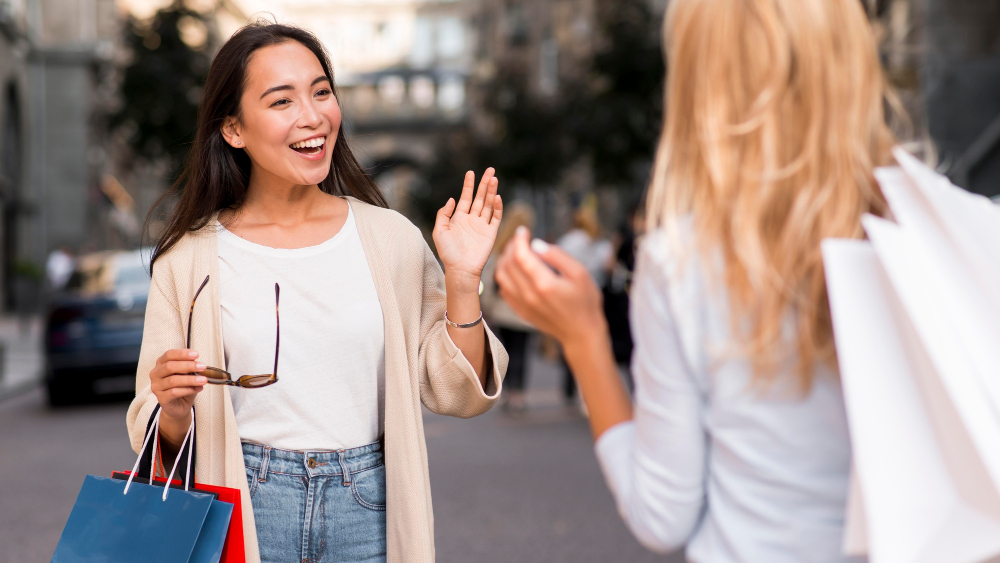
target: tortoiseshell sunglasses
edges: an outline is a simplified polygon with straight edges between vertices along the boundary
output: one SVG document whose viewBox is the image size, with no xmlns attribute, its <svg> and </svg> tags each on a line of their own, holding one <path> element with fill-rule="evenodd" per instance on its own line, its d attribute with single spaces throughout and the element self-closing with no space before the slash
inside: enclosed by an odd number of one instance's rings
<svg viewBox="0 0 1000 563">
<path fill-rule="evenodd" d="M 278 311 L 279 291 L 279 285 L 275 283 L 276 340 L 275 345 L 274 368 L 272 374 L 254 375 L 244 375 L 233 381 L 230 372 L 214 367 L 207 367 L 199 374 L 207 377 L 207 383 L 211 384 L 235 386 L 249 389 L 265 387 L 278 381 L 277 371 L 280 331 Z M 193 298 L 189 315 L 187 335 L 187 349 L 191 349 L 191 328 L 194 305 L 199 295 L 209 281 L 209 276 L 207 275 Z"/>
</svg>

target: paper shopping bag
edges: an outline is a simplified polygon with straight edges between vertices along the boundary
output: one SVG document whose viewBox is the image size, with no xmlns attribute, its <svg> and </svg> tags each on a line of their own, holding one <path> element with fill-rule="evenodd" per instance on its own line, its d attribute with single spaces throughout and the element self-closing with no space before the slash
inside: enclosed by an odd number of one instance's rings
<svg viewBox="0 0 1000 563">
<path fill-rule="evenodd" d="M 189 490 L 192 479 L 191 455 L 188 459 L 183 490 L 169 487 L 181 457 L 180 455 L 171 472 L 159 487 L 150 475 L 149 484 L 135 481 L 139 460 L 126 480 L 87 476 L 56 549 L 52 562 L 63 563 L 131 563 L 136 561 L 163 562 L 216 563 L 220 561 L 233 508 L 232 504 L 216 500 L 216 494 Z M 140 460 L 152 437 L 154 452 L 157 448 L 159 429 L 159 413 L 157 413 L 140 449 Z M 181 445 L 181 452 L 194 439 L 194 414 L 192 410 L 192 423 Z"/>
<path fill-rule="evenodd" d="M 245 550 L 242 523 L 242 509 L 240 493 L 238 489 L 203 484 L 195 482 L 193 486 L 194 490 L 208 493 L 214 496 L 218 502 L 230 505 L 228 527 L 221 535 L 223 539 L 218 557 L 211 560 L 223 563 L 245 563 Z M 126 471 L 112 473 L 112 478 L 120 480 L 127 480 L 133 473 Z M 176 488 L 182 488 L 182 483 L 175 479 L 170 486 Z M 165 483 L 165 481 L 157 478 L 153 482 L 160 483 Z"/>
<path fill-rule="evenodd" d="M 188 562 L 213 502 L 212 497 L 204 493 L 173 491 L 166 500 L 162 499 L 163 487 L 133 482 L 125 495 L 126 482 L 92 475 L 87 475 L 52 559 L 53 563 L 87 563 L 91 562 L 128 563 L 140 561 L 154 563 Z"/>
<path fill-rule="evenodd" d="M 997 493 L 992 478 L 982 470 L 981 458 L 955 406 L 941 388 L 941 379 L 927 356 L 926 350 L 873 248 L 865 241 L 824 241 L 823 255 L 854 458 L 854 481 L 845 537 L 848 554 L 868 553 L 873 563 L 982 561 L 1000 551 L 1000 512 L 996 506 Z M 987 422 L 987 428 L 997 428 L 993 421 Z"/>
<path fill-rule="evenodd" d="M 844 545 L 851 554 L 868 552 L 873 563 L 906 562 L 946 563 L 992 561 L 1000 555 L 1000 350 L 1000 210 L 983 198 L 964 192 L 908 155 L 897 153 L 898 168 L 880 169 L 875 173 L 896 223 L 869 216 L 862 220 L 870 241 L 824 241 L 823 252 L 835 335 L 854 452 L 854 472 Z"/>
</svg>

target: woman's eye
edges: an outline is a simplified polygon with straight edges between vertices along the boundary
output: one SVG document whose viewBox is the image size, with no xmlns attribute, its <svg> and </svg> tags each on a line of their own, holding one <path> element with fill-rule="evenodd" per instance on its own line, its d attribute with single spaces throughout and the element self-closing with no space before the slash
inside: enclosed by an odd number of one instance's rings
<svg viewBox="0 0 1000 563">
<path fill-rule="evenodd" d="M 331 90 L 324 88 L 317 91 L 316 96 L 325 96 L 331 94 Z"/>
<path fill-rule="evenodd" d="M 291 102 L 289 100 L 285 98 L 284 98 L 278 100 L 273 103 L 272 103 L 270 107 L 275 107 L 285 105 Z"/>
</svg>

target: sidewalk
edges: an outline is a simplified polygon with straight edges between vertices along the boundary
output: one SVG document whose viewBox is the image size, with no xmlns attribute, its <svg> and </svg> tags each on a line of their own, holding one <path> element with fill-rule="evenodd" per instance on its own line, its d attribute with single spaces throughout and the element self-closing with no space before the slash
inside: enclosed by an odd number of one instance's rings
<svg viewBox="0 0 1000 563">
<path fill-rule="evenodd" d="M 0 343 L 3 349 L 2 359 L 3 363 L 0 373 L 0 401 L 20 394 L 42 384 L 44 360 L 42 340 L 43 324 L 40 316 L 30 317 L 26 325 L 22 327 L 16 316 L 0 316 Z"/>
</svg>

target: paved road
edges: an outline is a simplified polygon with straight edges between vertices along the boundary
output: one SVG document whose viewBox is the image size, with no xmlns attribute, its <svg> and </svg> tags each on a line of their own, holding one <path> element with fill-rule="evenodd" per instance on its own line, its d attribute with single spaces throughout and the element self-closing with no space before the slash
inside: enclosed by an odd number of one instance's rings
<svg viewBox="0 0 1000 563">
<path fill-rule="evenodd" d="M 498 562 L 659 562 L 680 563 L 680 556 L 662 557 L 645 552 L 631 537 L 617 517 L 592 452 L 591 440 L 583 418 L 574 410 L 561 406 L 555 393 L 555 368 L 539 359 L 533 362 L 532 409 L 524 417 L 513 419 L 496 410 L 471 421 L 426 415 L 426 425 L 437 532 L 438 560 L 443 563 Z M 130 468 L 135 459 L 125 438 L 124 417 L 127 404 L 94 405 L 53 411 L 46 407 L 41 389 L 0 403 L 0 563 L 29 563 L 49 560 L 85 474 L 107 475 L 114 470 Z"/>
</svg>

